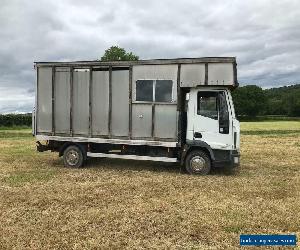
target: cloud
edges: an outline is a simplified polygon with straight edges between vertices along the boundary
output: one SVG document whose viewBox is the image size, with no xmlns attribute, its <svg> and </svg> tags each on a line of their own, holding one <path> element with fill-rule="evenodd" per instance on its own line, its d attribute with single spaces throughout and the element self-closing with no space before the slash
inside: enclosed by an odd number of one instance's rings
<svg viewBox="0 0 300 250">
<path fill-rule="evenodd" d="M 32 105 L 34 102 L 34 92 L 30 91 L 31 90 L 18 89 L 12 88 L 0 87 L 1 96 L 0 101 L 1 113 L 5 113 L 24 112 L 31 112 L 32 110 Z"/>
<path fill-rule="evenodd" d="M 118 45 L 139 55 L 141 59 L 160 58 L 217 56 L 236 56 L 238 63 L 238 79 L 241 84 L 249 83 L 267 87 L 296 83 L 300 83 L 300 1 L 293 0 L 272 1 L 268 0 L 230 1 L 219 0 L 211 1 L 198 0 L 182 1 L 169 0 L 161 1 L 155 0 L 151 1 L 129 0 L 122 1 L 110 0 L 82 0 L 50 1 L 42 0 L 38 1 L 2 0 L 0 11 L 0 112 L 17 111 L 29 111 L 33 108 L 35 73 L 33 67 L 33 61 L 93 60 L 99 58 L 103 54 L 104 50 L 112 45 Z"/>
</svg>

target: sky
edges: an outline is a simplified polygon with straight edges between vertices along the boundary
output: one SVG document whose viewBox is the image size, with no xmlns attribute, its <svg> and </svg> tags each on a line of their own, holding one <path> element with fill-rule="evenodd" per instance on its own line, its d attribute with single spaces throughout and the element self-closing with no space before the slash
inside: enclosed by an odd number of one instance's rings
<svg viewBox="0 0 300 250">
<path fill-rule="evenodd" d="M 135 53 L 142 59 L 190 57 L 225 56 L 236 56 L 238 65 L 238 80 L 241 85 L 254 84 L 267 88 L 300 83 L 300 0 L 294 0 L 192 0 L 153 0 L 149 1 L 135 0 L 30 0 L 1 0 L 0 15 L 0 113 L 17 112 L 30 112 L 34 104 L 34 95 L 35 72 L 33 66 L 33 61 L 51 61 L 92 60 L 99 59 L 107 48 L 113 45 L 117 45 Z"/>
</svg>

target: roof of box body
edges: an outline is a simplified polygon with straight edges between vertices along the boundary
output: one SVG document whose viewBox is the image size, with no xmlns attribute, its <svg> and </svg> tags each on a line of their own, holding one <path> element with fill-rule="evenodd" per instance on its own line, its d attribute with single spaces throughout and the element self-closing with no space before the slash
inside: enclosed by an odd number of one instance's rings
<svg viewBox="0 0 300 250">
<path fill-rule="evenodd" d="M 236 63 L 236 58 L 234 57 L 203 57 L 201 58 L 187 58 L 165 59 L 152 59 L 148 60 L 128 61 L 101 61 L 97 60 L 91 61 L 81 61 L 59 62 L 34 62 L 36 66 L 72 66 L 76 67 L 93 66 L 121 66 L 144 65 L 150 65 L 173 64 L 179 64 L 202 63 Z"/>
</svg>

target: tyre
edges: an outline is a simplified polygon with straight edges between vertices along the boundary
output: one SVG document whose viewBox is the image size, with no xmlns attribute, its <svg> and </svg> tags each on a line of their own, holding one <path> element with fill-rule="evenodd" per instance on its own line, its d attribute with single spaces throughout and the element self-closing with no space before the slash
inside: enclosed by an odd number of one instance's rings
<svg viewBox="0 0 300 250">
<path fill-rule="evenodd" d="M 83 166 L 84 160 L 84 155 L 80 147 L 75 145 L 70 145 L 72 146 L 68 146 L 64 151 L 63 158 L 64 164 L 66 167 L 79 168 Z"/>
<path fill-rule="evenodd" d="M 194 150 L 196 151 L 191 151 L 186 158 L 185 162 L 185 166 L 186 170 L 189 174 L 198 175 L 206 175 L 210 172 L 211 168 L 211 161 L 209 156 L 203 151 L 199 150 Z"/>
</svg>

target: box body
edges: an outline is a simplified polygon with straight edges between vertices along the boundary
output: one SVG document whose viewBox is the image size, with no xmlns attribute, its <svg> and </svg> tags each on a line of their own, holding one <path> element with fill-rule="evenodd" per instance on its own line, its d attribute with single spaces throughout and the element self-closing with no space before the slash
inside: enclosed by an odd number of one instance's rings
<svg viewBox="0 0 300 250">
<path fill-rule="evenodd" d="M 39 62 L 35 63 L 37 74 L 35 120 L 35 135 L 42 135 L 71 138 L 118 139 L 125 141 L 178 142 L 180 131 L 180 119 L 182 110 L 181 90 L 201 86 L 226 86 L 233 88 L 237 86 L 236 67 L 235 58 L 229 57 L 223 58 L 206 58 L 150 60 L 124 62 L 101 62 L 97 61 L 81 62 Z"/>
</svg>

